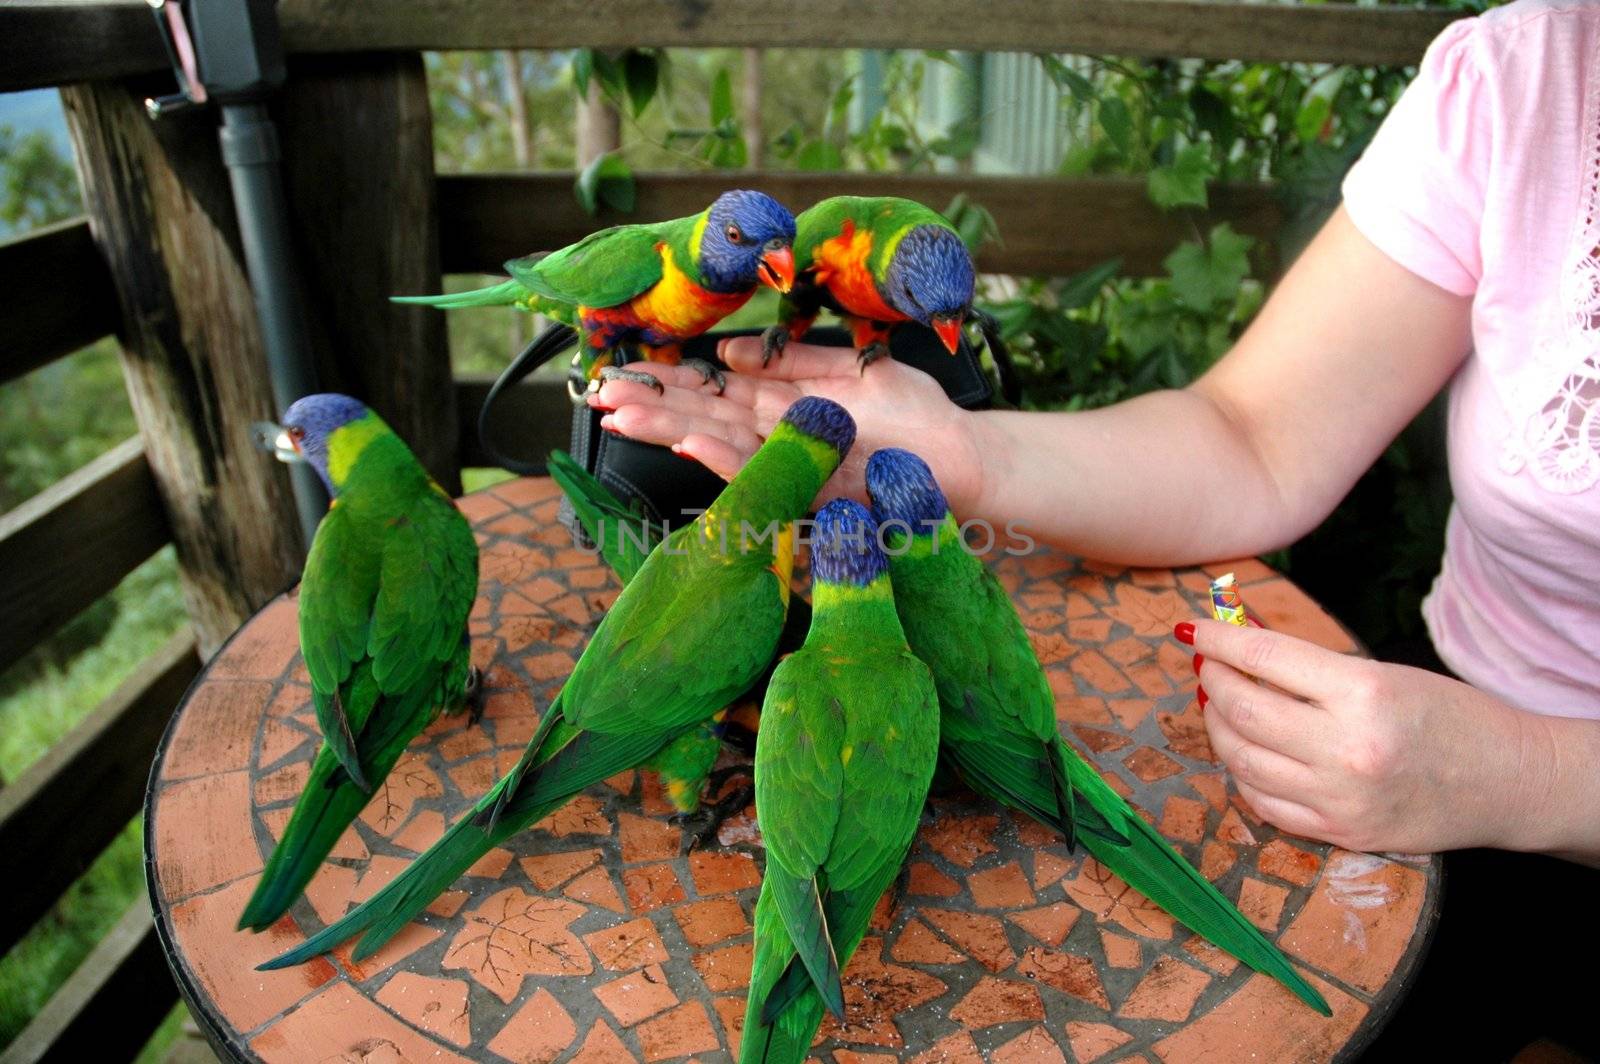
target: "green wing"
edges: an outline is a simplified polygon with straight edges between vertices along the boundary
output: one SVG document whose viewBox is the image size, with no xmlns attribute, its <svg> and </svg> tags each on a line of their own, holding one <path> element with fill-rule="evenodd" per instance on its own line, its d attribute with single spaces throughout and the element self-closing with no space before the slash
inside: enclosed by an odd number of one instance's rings
<svg viewBox="0 0 1600 1064">
<path fill-rule="evenodd" d="M 628 508 L 600 482 L 566 453 L 555 449 L 548 458 L 547 469 L 571 504 L 586 534 L 598 546 L 604 559 L 623 585 L 630 582 L 660 538 L 660 527 L 649 522 L 641 510 Z"/>
<path fill-rule="evenodd" d="M 653 287 L 662 277 L 662 261 L 656 245 L 664 238 L 656 226 L 624 225 L 601 230 L 557 251 L 511 260 L 505 266 L 514 279 L 535 293 L 562 302 L 597 308 L 615 307 Z"/>
<path fill-rule="evenodd" d="M 391 521 L 386 529 L 381 578 L 367 650 L 372 659 L 374 676 L 385 696 L 432 684 L 441 669 L 456 657 L 463 642 L 466 622 L 477 590 L 478 552 L 475 538 L 465 518 L 439 490 L 431 488 L 407 513 Z"/>
</svg>

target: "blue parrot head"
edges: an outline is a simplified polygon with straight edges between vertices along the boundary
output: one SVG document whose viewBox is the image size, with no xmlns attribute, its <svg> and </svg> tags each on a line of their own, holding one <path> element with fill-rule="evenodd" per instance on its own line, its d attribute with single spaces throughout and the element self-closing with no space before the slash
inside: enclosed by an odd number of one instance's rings
<svg viewBox="0 0 1600 1064">
<path fill-rule="evenodd" d="M 780 420 L 807 435 L 830 445 L 837 451 L 841 460 L 848 454 L 855 440 L 856 426 L 850 414 L 837 403 L 819 396 L 806 396 L 792 403 Z"/>
<path fill-rule="evenodd" d="M 904 535 L 931 535 L 949 514 L 948 503 L 928 465 L 912 452 L 896 448 L 885 448 L 874 452 L 868 460 L 865 479 L 874 517 L 883 530 L 886 541 L 892 546 Z"/>
<path fill-rule="evenodd" d="M 866 587 L 887 569 L 887 559 L 878 538 L 876 525 L 866 507 L 851 500 L 840 498 L 828 502 L 815 517 L 810 545 L 812 574 L 815 581 L 826 584 Z"/>
<path fill-rule="evenodd" d="M 766 194 L 750 190 L 734 190 L 722 194 L 711 206 L 700 240 L 698 265 L 710 288 L 716 291 L 734 291 L 751 288 L 758 283 L 766 284 L 782 293 L 787 293 L 793 285 L 795 274 L 793 247 L 796 230 L 794 217 L 788 209 Z"/>
<path fill-rule="evenodd" d="M 336 488 L 330 474 L 329 449 L 335 433 L 345 426 L 369 416 L 371 412 L 367 406 L 356 399 L 337 393 L 323 393 L 306 396 L 294 402 L 285 412 L 280 431 L 274 443 L 279 457 L 285 461 L 302 460 L 312 465 L 331 492 Z"/>
<path fill-rule="evenodd" d="M 887 272 L 885 294 L 890 305 L 912 319 L 933 329 L 953 355 L 959 345 L 961 327 L 971 307 L 975 284 L 975 271 L 971 257 L 960 237 L 951 230 L 935 224 L 916 226 L 904 236 L 894 250 Z"/>
</svg>

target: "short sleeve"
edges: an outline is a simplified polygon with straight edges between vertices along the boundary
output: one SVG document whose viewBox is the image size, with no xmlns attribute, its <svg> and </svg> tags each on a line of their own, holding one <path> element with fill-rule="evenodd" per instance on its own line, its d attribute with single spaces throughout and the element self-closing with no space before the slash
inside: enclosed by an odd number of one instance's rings
<svg viewBox="0 0 1600 1064">
<path fill-rule="evenodd" d="M 1359 231 L 1390 258 L 1427 281 L 1458 295 L 1473 295 L 1482 273 L 1480 233 L 1494 145 L 1491 93 L 1476 53 L 1476 20 L 1463 20 L 1448 27 L 1429 47 L 1417 75 L 1398 100 L 1363 155 L 1346 176 L 1342 189 L 1345 209 Z"/>
</svg>

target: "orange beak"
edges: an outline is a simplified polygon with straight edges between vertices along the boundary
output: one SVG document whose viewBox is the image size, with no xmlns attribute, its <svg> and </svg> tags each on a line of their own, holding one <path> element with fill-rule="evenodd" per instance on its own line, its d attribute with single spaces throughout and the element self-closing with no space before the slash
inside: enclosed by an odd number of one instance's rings
<svg viewBox="0 0 1600 1064">
<path fill-rule="evenodd" d="M 759 281 L 786 295 L 793 286 L 795 275 L 795 262 L 792 247 L 787 244 L 774 248 L 770 248 L 763 253 L 758 268 Z"/>
<path fill-rule="evenodd" d="M 939 337 L 950 354 L 954 355 L 957 351 L 962 337 L 962 321 L 957 318 L 933 318 L 932 327 Z"/>
</svg>

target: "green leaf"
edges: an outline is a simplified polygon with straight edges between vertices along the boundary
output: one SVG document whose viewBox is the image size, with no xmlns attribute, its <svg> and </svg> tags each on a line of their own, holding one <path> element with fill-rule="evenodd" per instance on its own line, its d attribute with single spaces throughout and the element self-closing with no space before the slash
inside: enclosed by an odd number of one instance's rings
<svg viewBox="0 0 1600 1064">
<path fill-rule="evenodd" d="M 716 74 L 711 88 L 710 103 L 711 122 L 713 126 L 734 118 L 734 110 L 730 75 L 728 69 L 724 68 Z"/>
<path fill-rule="evenodd" d="M 1113 96 L 1101 98 L 1099 103 L 1098 116 L 1100 125 L 1108 137 L 1121 154 L 1126 155 L 1131 145 L 1132 120 L 1129 110 L 1120 98 Z"/>
<path fill-rule="evenodd" d="M 1063 280 L 1057 290 L 1057 302 L 1060 310 L 1064 311 L 1078 309 L 1088 305 L 1120 270 L 1122 263 L 1121 258 L 1115 258 L 1086 269 Z"/>
<path fill-rule="evenodd" d="M 1206 247 L 1193 242 L 1182 244 L 1162 262 L 1171 277 L 1173 293 L 1181 303 L 1192 309 L 1204 312 L 1221 303 L 1232 303 L 1242 282 L 1250 270 L 1247 252 L 1253 243 L 1252 239 L 1234 232 L 1226 222 L 1212 229 Z"/>
<path fill-rule="evenodd" d="M 1203 145 L 1191 144 L 1179 149 L 1170 165 L 1159 166 L 1151 170 L 1148 177 L 1148 192 L 1152 202 L 1166 211 L 1184 205 L 1204 208 L 1208 205 L 1207 182 L 1215 174 L 1216 168 L 1209 150 Z"/>
<path fill-rule="evenodd" d="M 1225 153 L 1238 137 L 1238 124 L 1232 109 L 1224 99 L 1203 84 L 1196 84 L 1189 93 L 1188 102 L 1198 128 L 1211 136 L 1214 143 Z"/>
<path fill-rule="evenodd" d="M 625 82 L 622 70 L 618 63 L 602 51 L 592 49 L 590 53 L 594 75 L 599 78 L 602 88 L 606 93 L 614 98 L 619 98 L 625 93 Z"/>
<path fill-rule="evenodd" d="M 594 52 L 589 49 L 579 49 L 574 53 L 573 62 L 573 81 L 579 97 L 587 97 L 594 66 Z"/>
<path fill-rule="evenodd" d="M 655 53 L 630 48 L 625 54 L 622 62 L 627 94 L 635 118 L 639 117 L 654 97 L 658 88 L 660 71 Z"/>
<path fill-rule="evenodd" d="M 928 143 L 928 150 L 934 154 L 956 159 L 964 159 L 970 157 L 979 144 L 981 133 L 981 125 L 976 118 L 968 117 L 953 123 L 943 136 Z"/>
<path fill-rule="evenodd" d="M 1067 90 L 1078 104 L 1087 104 L 1094 99 L 1094 88 L 1088 79 L 1057 57 L 1052 55 L 1040 55 L 1039 58 L 1045 71 L 1057 88 Z"/>
<path fill-rule="evenodd" d="M 825 140 L 811 140 L 801 147 L 796 156 L 796 164 L 800 170 L 821 171 L 838 170 L 844 167 L 843 155 L 837 147 Z"/>
<path fill-rule="evenodd" d="M 1324 127 L 1333 110 L 1334 103 L 1344 83 L 1347 69 L 1341 68 L 1321 77 L 1308 88 L 1295 119 L 1296 134 L 1303 143 L 1321 140 Z"/>
<path fill-rule="evenodd" d="M 636 204 L 636 188 L 633 173 L 624 160 L 615 153 L 606 153 L 593 160 L 578 176 L 575 183 L 575 196 L 585 212 L 592 216 L 597 215 L 602 204 L 623 213 L 632 212 Z"/>
</svg>

